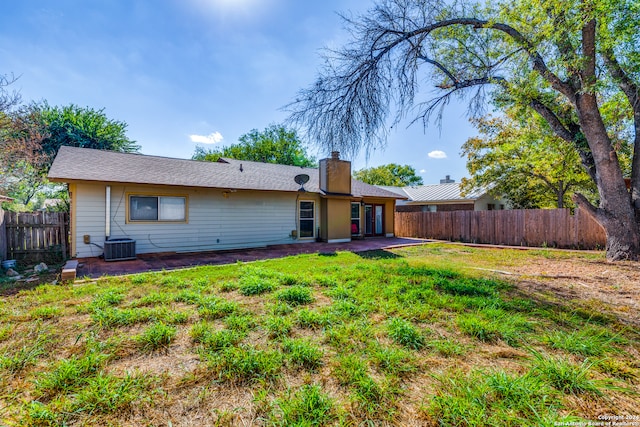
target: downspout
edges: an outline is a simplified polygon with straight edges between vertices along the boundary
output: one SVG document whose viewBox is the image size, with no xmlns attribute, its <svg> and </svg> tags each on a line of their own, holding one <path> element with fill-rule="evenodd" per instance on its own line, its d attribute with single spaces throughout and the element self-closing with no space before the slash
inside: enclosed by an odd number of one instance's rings
<svg viewBox="0 0 640 427">
<path fill-rule="evenodd" d="M 105 241 L 108 241 L 110 237 L 110 218 L 111 192 L 111 188 L 108 184 L 106 187 L 105 208 Z"/>
</svg>

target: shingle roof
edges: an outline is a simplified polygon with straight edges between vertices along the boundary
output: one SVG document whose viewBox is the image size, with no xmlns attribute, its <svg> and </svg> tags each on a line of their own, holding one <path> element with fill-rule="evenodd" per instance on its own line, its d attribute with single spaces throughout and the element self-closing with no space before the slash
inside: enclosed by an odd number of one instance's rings
<svg viewBox="0 0 640 427">
<path fill-rule="evenodd" d="M 465 196 L 461 196 L 460 183 L 446 183 L 444 184 L 438 184 L 417 186 L 399 187 L 380 187 L 388 191 L 399 193 L 398 189 L 408 197 L 407 203 L 428 203 L 443 202 L 466 201 L 472 202 L 478 199 L 487 192 L 483 190 L 475 190 L 469 193 Z"/>
<path fill-rule="evenodd" d="M 49 172 L 49 179 L 55 181 L 83 181 L 144 184 L 233 189 L 298 192 L 300 186 L 294 180 L 295 175 L 304 174 L 309 176 L 309 182 L 304 185 L 305 191 L 323 194 L 319 187 L 319 169 L 238 160 L 226 158 L 219 162 L 211 162 L 180 159 L 64 146 L 60 148 Z M 402 198 L 396 194 L 352 179 L 352 196 L 360 197 Z"/>
</svg>

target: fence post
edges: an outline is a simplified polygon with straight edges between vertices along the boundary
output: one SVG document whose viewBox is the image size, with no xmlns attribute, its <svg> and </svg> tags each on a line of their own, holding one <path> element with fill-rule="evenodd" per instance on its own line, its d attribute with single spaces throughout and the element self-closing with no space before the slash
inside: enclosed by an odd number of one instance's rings
<svg viewBox="0 0 640 427">
<path fill-rule="evenodd" d="M 0 260 L 5 260 L 7 255 L 7 243 L 5 223 L 5 213 L 0 205 Z"/>
</svg>

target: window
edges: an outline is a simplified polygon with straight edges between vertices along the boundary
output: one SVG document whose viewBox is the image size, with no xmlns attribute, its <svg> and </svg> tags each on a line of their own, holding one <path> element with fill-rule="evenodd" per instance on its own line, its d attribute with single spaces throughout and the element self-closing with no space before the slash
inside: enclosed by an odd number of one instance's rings
<svg viewBox="0 0 640 427">
<path fill-rule="evenodd" d="M 299 201 L 299 238 L 314 238 L 315 214 L 315 202 L 311 201 Z"/>
<path fill-rule="evenodd" d="M 135 196 L 129 196 L 129 221 L 155 221 L 182 222 L 186 222 L 186 197 L 145 196 Z"/>
<path fill-rule="evenodd" d="M 351 203 L 351 235 L 361 235 L 360 229 L 361 225 L 360 224 L 360 203 Z"/>
</svg>

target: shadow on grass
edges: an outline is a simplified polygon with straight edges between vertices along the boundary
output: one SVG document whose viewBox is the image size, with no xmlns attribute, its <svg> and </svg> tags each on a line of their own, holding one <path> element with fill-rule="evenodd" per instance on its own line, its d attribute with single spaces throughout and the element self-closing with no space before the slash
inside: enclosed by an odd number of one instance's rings
<svg viewBox="0 0 640 427">
<path fill-rule="evenodd" d="M 392 259 L 403 258 L 403 256 L 381 249 L 376 250 L 372 250 L 355 253 L 362 258 L 367 259 Z"/>
</svg>

